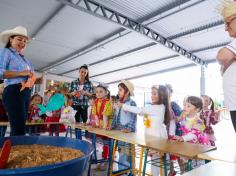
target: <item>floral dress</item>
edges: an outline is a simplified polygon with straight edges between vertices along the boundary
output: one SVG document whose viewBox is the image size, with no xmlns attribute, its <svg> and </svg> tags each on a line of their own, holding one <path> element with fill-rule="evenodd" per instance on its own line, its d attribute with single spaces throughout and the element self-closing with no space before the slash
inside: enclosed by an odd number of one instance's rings
<svg viewBox="0 0 236 176">
<path fill-rule="evenodd" d="M 200 116 L 203 121 L 206 128 L 205 128 L 204 132 L 207 136 L 212 146 L 215 146 L 215 142 L 216 138 L 215 139 L 214 131 L 212 125 L 214 125 L 218 123 L 219 121 L 219 115 L 221 115 L 217 112 L 210 110 L 204 110 L 202 111 Z"/>
<path fill-rule="evenodd" d="M 206 135 L 204 135 L 205 126 L 203 121 L 199 116 L 199 114 L 195 114 L 195 116 L 193 117 L 189 117 L 184 111 L 179 118 L 180 129 L 182 134 L 182 137 L 184 140 L 185 141 L 193 143 L 197 143 L 201 144 L 208 145 L 210 144 L 209 140 Z"/>
</svg>

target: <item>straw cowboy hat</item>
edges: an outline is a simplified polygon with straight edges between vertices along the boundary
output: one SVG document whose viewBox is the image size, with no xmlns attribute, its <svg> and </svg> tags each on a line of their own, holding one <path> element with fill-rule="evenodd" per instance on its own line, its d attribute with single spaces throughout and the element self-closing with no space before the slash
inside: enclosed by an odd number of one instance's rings
<svg viewBox="0 0 236 176">
<path fill-rule="evenodd" d="M 126 80 L 121 80 L 121 83 L 125 84 L 125 85 L 128 89 L 130 93 L 131 96 L 134 96 L 134 87 L 132 83 L 130 81 Z"/>
<path fill-rule="evenodd" d="M 26 37 L 29 39 L 31 38 L 28 36 L 26 28 L 21 26 L 18 26 L 12 29 L 3 31 L 0 35 L 0 38 L 3 43 L 6 44 L 9 42 L 9 39 L 11 36 L 18 35 Z"/>
</svg>

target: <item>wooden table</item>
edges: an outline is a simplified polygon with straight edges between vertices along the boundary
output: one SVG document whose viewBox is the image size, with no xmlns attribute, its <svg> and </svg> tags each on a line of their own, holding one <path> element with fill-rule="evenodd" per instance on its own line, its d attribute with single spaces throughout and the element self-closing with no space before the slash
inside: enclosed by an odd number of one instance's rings
<svg viewBox="0 0 236 176">
<path fill-rule="evenodd" d="M 96 134 L 105 136 L 114 140 L 121 141 L 131 144 L 138 145 L 145 149 L 144 151 L 145 153 L 145 158 L 143 170 L 143 174 L 145 173 L 146 165 L 146 161 L 148 150 L 146 153 L 146 148 L 148 149 L 152 149 L 162 153 L 168 153 L 193 159 L 193 158 L 197 158 L 198 155 L 205 152 L 216 149 L 214 148 L 216 147 L 210 147 L 202 145 L 196 144 L 186 143 L 182 142 L 172 141 L 165 139 L 159 138 L 152 136 L 144 135 L 140 135 L 136 133 L 124 133 L 120 131 L 116 130 L 107 130 L 86 126 L 79 124 L 75 124 L 72 128 L 77 128 L 83 130 L 87 130 L 88 132 Z M 142 163 L 142 160 L 140 160 L 140 163 Z"/>
<path fill-rule="evenodd" d="M 188 172 L 182 175 L 185 176 L 236 176 L 236 164 L 234 163 L 230 163 L 219 161 L 214 161 L 207 164 L 203 165 L 200 167 Z"/>
<path fill-rule="evenodd" d="M 46 122 L 38 123 L 26 122 L 27 127 L 28 126 L 39 125 L 54 125 L 52 124 L 59 125 L 57 124 L 62 125 L 65 123 L 57 122 Z M 9 122 L 0 122 L 0 126 L 10 126 Z"/>
<path fill-rule="evenodd" d="M 217 150 L 207 152 L 199 154 L 198 154 L 197 158 L 199 159 L 206 160 L 217 160 L 226 162 L 235 163 L 236 163 L 236 149 L 229 149 L 217 148 Z"/>
<path fill-rule="evenodd" d="M 32 128 L 36 126 L 45 125 L 56 125 L 56 130 L 55 132 L 54 130 L 55 134 L 59 134 L 59 129 L 60 131 L 59 126 L 64 124 L 60 122 L 46 122 L 38 123 L 26 122 L 26 126 L 30 127 L 29 128 L 29 134 L 32 134 Z M 0 137 L 4 137 L 3 132 L 3 127 L 5 127 L 10 126 L 9 122 L 0 122 Z"/>
<path fill-rule="evenodd" d="M 89 132 L 101 135 L 117 140 L 129 143 L 138 145 L 164 153 L 168 153 L 172 154 L 189 158 L 197 158 L 198 155 L 203 153 L 209 151 L 216 149 L 216 147 L 210 147 L 202 145 L 183 142 L 172 141 L 167 139 L 158 138 L 153 136 L 143 135 L 143 136 L 136 133 L 124 133 L 120 131 L 116 130 L 107 130 L 96 128 L 92 128 L 88 126 L 84 126 L 79 124 L 77 124 L 72 127 L 77 128 L 84 130 L 86 130 Z"/>
</svg>

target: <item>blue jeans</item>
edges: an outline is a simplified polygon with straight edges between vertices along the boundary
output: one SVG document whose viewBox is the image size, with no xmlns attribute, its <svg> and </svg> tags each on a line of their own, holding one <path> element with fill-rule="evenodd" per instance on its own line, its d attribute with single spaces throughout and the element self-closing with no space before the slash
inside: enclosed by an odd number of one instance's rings
<svg viewBox="0 0 236 176">
<path fill-rule="evenodd" d="M 128 162 L 128 158 L 126 157 L 128 157 L 126 153 L 119 153 L 119 161 L 118 162 L 123 164 L 127 166 L 120 165 L 119 163 L 118 168 L 119 170 L 128 169 L 126 168 L 130 167 L 130 163 Z"/>
<path fill-rule="evenodd" d="M 130 161 L 129 163 L 130 158 L 128 158 L 128 156 L 126 152 L 126 148 L 129 146 L 127 146 L 128 144 L 124 142 L 120 141 L 118 141 L 118 147 L 120 147 L 121 151 L 119 153 L 119 158 L 118 162 L 124 164 L 124 165 L 119 164 L 118 167 L 119 170 L 128 169 L 126 168 L 130 167 Z M 127 166 L 124 166 L 125 165 Z"/>
<path fill-rule="evenodd" d="M 25 122 L 27 118 L 28 114 L 28 110 L 30 101 L 31 90 L 29 88 L 25 88 L 24 90 L 20 92 L 21 84 L 13 84 L 15 85 L 10 85 L 5 88 L 3 94 L 3 103 L 4 107 L 8 114 L 8 118 L 10 123 L 10 134 L 11 136 L 20 135 L 25 135 Z"/>
</svg>

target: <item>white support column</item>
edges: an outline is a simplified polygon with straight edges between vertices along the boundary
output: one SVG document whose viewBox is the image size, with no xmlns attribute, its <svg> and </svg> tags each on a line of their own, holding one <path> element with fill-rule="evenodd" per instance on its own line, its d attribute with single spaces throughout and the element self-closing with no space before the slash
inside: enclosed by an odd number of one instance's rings
<svg viewBox="0 0 236 176">
<path fill-rule="evenodd" d="M 205 95 L 205 66 L 201 66 L 201 70 L 200 85 L 200 95 Z"/>
</svg>

